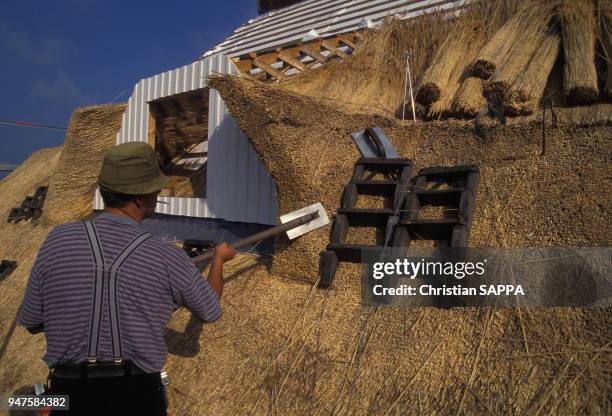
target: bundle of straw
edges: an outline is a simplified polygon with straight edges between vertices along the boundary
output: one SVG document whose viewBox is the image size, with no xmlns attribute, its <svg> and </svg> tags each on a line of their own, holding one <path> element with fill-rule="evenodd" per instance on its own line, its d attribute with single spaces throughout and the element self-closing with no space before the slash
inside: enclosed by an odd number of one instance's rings
<svg viewBox="0 0 612 416">
<path fill-rule="evenodd" d="M 548 78 L 557 59 L 560 51 L 560 37 L 555 33 L 549 33 L 544 38 L 540 46 L 535 53 L 523 72 L 521 72 L 505 97 L 504 104 L 505 112 L 509 115 L 527 115 L 533 113 L 537 107 L 546 87 Z"/>
<path fill-rule="evenodd" d="M 430 105 L 436 102 L 442 98 L 446 98 L 449 102 L 458 88 L 457 84 L 460 77 L 466 64 L 465 56 L 466 34 L 461 29 L 450 33 L 441 45 L 435 55 L 431 63 L 424 74 L 419 88 L 416 95 L 416 101 L 423 105 Z"/>
<path fill-rule="evenodd" d="M 590 104 L 598 99 L 598 88 L 595 61 L 596 29 L 593 6 L 591 0 L 563 0 L 559 8 L 559 15 L 562 26 L 563 44 L 565 57 L 564 78 L 564 92 L 569 101 L 578 104 Z"/>
<path fill-rule="evenodd" d="M 451 109 L 453 113 L 461 117 L 473 117 L 487 106 L 486 100 L 483 94 L 483 81 L 480 77 L 471 76 L 464 79 L 460 87 L 451 104 Z"/>
<path fill-rule="evenodd" d="M 488 92 L 496 95 L 503 101 L 512 101 L 514 97 L 509 97 L 511 88 L 516 81 L 521 76 L 536 53 L 546 39 L 550 19 L 553 13 L 552 3 L 548 2 L 540 4 L 529 11 L 522 20 L 524 26 L 515 39 L 512 46 L 497 68 L 495 72 L 492 76 L 487 86 Z"/>
<path fill-rule="evenodd" d="M 602 2 L 600 5 L 600 34 L 599 36 L 607 68 L 607 74 L 604 89 L 605 95 L 608 101 L 612 101 L 612 4 L 609 2 Z"/>
<path fill-rule="evenodd" d="M 497 69 L 520 36 L 532 24 L 533 11 L 538 9 L 538 1 L 524 1 L 515 13 L 497 30 L 490 39 L 479 52 L 472 68 L 473 73 L 483 79 L 489 79 Z M 504 14 L 512 10 L 512 6 L 509 10 L 496 10 L 492 12 L 490 18 L 493 22 L 493 28 L 495 28 L 495 20 L 504 19 Z M 504 7 L 494 3 L 494 9 L 499 9 Z"/>
</svg>

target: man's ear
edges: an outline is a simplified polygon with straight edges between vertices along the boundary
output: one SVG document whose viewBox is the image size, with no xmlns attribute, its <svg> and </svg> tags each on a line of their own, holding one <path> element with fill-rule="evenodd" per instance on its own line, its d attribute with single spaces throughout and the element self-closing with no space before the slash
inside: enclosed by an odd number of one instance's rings
<svg viewBox="0 0 612 416">
<path fill-rule="evenodd" d="M 135 205 L 139 208 L 143 208 L 141 207 L 144 206 L 143 202 L 141 198 L 144 198 L 141 196 L 137 196 L 133 201 Z"/>
</svg>

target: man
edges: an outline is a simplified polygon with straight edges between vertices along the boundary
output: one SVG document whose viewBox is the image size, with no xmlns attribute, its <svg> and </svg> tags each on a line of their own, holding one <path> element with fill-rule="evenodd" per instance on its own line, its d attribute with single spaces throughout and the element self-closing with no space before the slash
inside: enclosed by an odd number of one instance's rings
<svg viewBox="0 0 612 416">
<path fill-rule="evenodd" d="M 126 143 L 114 147 L 105 156 L 98 181 L 105 208 L 104 212 L 90 221 L 63 224 L 53 230 L 42 245 L 32 269 L 20 315 L 20 323 L 33 333 L 44 331 L 48 343 L 44 359 L 50 368 L 50 395 L 69 394 L 70 413 L 62 411 L 57 414 L 126 414 L 126 408 L 135 409 L 131 414 L 166 415 L 165 391 L 159 376 L 167 354 L 163 332 L 174 310 L 185 305 L 200 320 L 211 323 L 221 317 L 219 302 L 223 289 L 222 265 L 236 254 L 226 242 L 217 247 L 208 278 L 204 279 L 184 251 L 144 232 L 140 222 L 153 214 L 160 190 L 170 181 L 160 170 L 154 150 L 146 143 Z"/>
</svg>

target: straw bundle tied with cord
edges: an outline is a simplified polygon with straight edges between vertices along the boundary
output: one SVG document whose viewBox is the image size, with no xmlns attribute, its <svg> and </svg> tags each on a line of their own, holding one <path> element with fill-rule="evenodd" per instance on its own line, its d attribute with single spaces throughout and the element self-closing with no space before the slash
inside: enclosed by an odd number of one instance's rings
<svg viewBox="0 0 612 416">
<path fill-rule="evenodd" d="M 472 69 L 474 73 L 484 79 L 489 79 L 495 72 L 502 63 L 504 59 L 512 47 L 521 36 L 528 29 L 531 24 L 532 14 L 537 1 L 531 0 L 523 3 L 518 11 L 497 30 L 492 37 L 479 52 Z"/>
<path fill-rule="evenodd" d="M 604 86 L 604 90 L 607 100 L 612 102 L 612 3 L 603 1 L 599 3 L 600 7 L 598 15 L 600 21 L 599 30 L 599 39 L 602 45 L 603 58 L 605 62 L 606 70 L 606 77 Z"/>
<path fill-rule="evenodd" d="M 524 75 L 527 70 L 532 59 L 545 42 L 547 34 L 550 30 L 551 19 L 554 9 L 552 2 L 541 2 L 527 14 L 523 15 L 523 28 L 514 40 L 511 48 L 499 64 L 486 86 L 487 93 L 495 95 L 505 102 L 513 102 L 516 98 L 512 97 L 512 86 Z M 528 79 L 525 79 L 522 84 L 526 86 L 529 84 Z M 553 55 L 554 49 L 552 50 L 547 56 Z M 556 57 L 554 54 L 552 61 L 553 65 Z M 512 115 L 518 114 L 508 113 Z"/>
<path fill-rule="evenodd" d="M 453 87 L 456 80 L 461 74 L 460 69 L 461 65 L 465 65 L 462 48 L 464 47 L 464 38 L 463 33 L 457 33 L 457 31 L 452 31 L 441 45 L 425 72 L 422 78 L 421 83 L 416 95 L 416 101 L 424 105 L 429 105 L 439 100 L 443 94 L 448 95 L 448 89 Z"/>
<path fill-rule="evenodd" d="M 462 117 L 473 117 L 480 111 L 486 108 L 487 104 L 486 100 L 483 94 L 483 81 L 481 78 L 474 76 L 469 76 L 464 79 L 451 104 L 451 112 L 456 115 Z"/>
<path fill-rule="evenodd" d="M 427 116 L 434 117 L 449 112 L 451 102 L 459 88 L 462 77 L 466 72 L 475 56 L 476 49 L 472 45 L 482 39 L 481 32 L 482 28 L 474 22 L 467 22 L 462 24 L 450 33 L 447 38 L 438 49 L 438 51 L 424 74 L 415 99 L 423 105 L 429 105 Z"/>
<path fill-rule="evenodd" d="M 595 102 L 598 98 L 598 84 L 595 63 L 596 29 L 595 16 L 592 1 L 588 0 L 562 0 L 558 12 L 562 27 L 563 46 L 565 59 L 564 76 L 564 93 L 570 102 L 583 105 Z"/>
<path fill-rule="evenodd" d="M 537 108 L 546 87 L 549 75 L 557 59 L 560 49 L 560 37 L 554 32 L 545 35 L 541 43 L 525 69 L 519 75 L 506 94 L 504 101 L 504 108 L 507 114 L 512 115 L 527 115 L 533 113 Z"/>
</svg>

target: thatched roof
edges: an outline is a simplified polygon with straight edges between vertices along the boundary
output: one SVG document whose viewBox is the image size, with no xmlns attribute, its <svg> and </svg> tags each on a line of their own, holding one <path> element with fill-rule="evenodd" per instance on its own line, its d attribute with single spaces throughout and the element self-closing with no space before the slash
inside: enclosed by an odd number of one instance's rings
<svg viewBox="0 0 612 416">
<path fill-rule="evenodd" d="M 267 12 L 289 6 L 298 3 L 304 0 L 258 0 L 257 2 L 259 15 Z"/>
<path fill-rule="evenodd" d="M 466 308 L 441 309 L 369 309 L 360 307 L 360 268 L 342 263 L 332 290 L 316 290 L 317 256 L 329 239 L 328 227 L 309 234 L 284 247 L 272 260 L 242 255 L 227 268 L 222 320 L 202 328 L 185 309 L 175 313 L 166 335 L 170 353 L 166 367 L 172 381 L 169 388 L 170 414 L 283 414 L 450 413 L 461 409 L 467 413 L 605 413 L 610 385 L 598 369 L 610 367 L 609 335 L 610 317 L 608 310 L 568 308 L 494 310 Z M 469 122 L 402 123 L 384 116 L 346 111 L 328 102 L 234 78 L 211 80 L 277 182 L 280 212 L 286 212 L 320 200 L 332 217 L 358 154 L 348 133 L 373 125 L 382 126 L 401 155 L 413 158 L 417 167 L 441 164 L 478 163 L 482 173 L 470 243 L 475 246 L 608 246 L 611 242 L 609 167 L 612 127 L 549 126 L 550 143 L 546 155 L 540 156 L 540 123 L 519 120 L 504 127 L 491 127 L 491 140 L 483 143 L 474 135 Z M 0 223 L 0 257 L 17 259 L 20 267 L 0 285 L 0 307 L 2 355 L 0 359 L 0 393 L 26 392 L 29 385 L 45 380 L 44 337 L 12 326 L 34 257 L 50 226 Z M 38 153 L 0 184 L 0 214 L 5 215 L 9 208 L 40 184 L 48 183 L 64 167 L 55 164 L 63 158 L 79 164 L 77 154 L 69 158 L 58 149 Z M 80 213 L 74 210 L 72 220 L 79 219 Z"/>
</svg>

